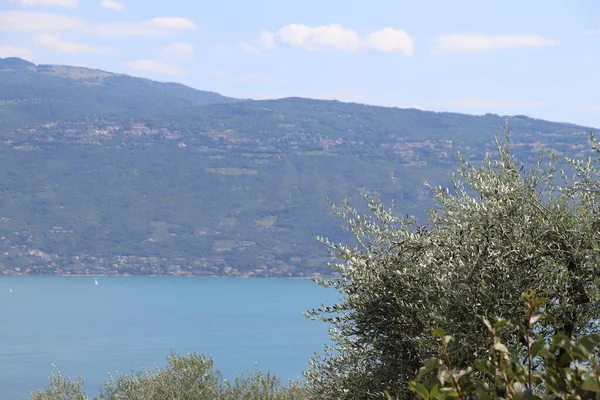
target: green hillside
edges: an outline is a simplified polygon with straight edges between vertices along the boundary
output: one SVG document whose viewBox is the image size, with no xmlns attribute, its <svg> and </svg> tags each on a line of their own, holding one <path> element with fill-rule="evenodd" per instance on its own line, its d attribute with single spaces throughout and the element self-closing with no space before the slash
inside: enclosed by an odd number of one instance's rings
<svg viewBox="0 0 600 400">
<path fill-rule="evenodd" d="M 0 269 L 6 273 L 78 273 L 187 274 L 263 276 L 299 276 L 322 271 L 328 255 L 314 239 L 318 234 L 336 240 L 348 237 L 326 206 L 327 197 L 338 203 L 346 197 L 358 204 L 358 190 L 377 191 L 386 202 L 394 198 L 398 212 L 422 215 L 432 196 L 421 184 L 422 177 L 435 184 L 447 184 L 459 150 L 468 159 L 480 161 L 508 117 L 495 115 L 475 116 L 295 98 L 243 102 L 181 86 L 75 67 L 37 66 L 14 58 L 0 61 L 0 74 L 14 74 L 14 79 L 0 78 L 1 95 L 5 104 L 0 107 Z M 517 155 L 522 163 L 535 159 L 541 147 L 546 146 L 568 155 L 587 152 L 587 134 L 592 128 L 515 116 L 509 118 Z"/>
</svg>

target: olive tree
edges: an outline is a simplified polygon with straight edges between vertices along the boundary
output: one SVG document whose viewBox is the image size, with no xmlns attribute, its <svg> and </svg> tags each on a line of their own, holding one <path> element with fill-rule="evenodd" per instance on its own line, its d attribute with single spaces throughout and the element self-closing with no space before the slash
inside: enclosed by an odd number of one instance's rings
<svg viewBox="0 0 600 400">
<path fill-rule="evenodd" d="M 56 368 L 49 377 L 51 384 L 42 390 L 37 390 L 31 394 L 31 400 L 87 400 L 88 398 L 85 393 L 83 379 L 79 377 L 75 379 L 71 379 L 63 374 L 61 371 Z"/>
<path fill-rule="evenodd" d="M 392 208 L 385 207 L 376 197 L 365 195 L 370 212 L 361 213 L 347 203 L 333 208 L 356 238 L 356 244 L 350 245 L 320 239 L 339 260 L 328 265 L 338 277 L 317 281 L 320 285 L 336 289 L 340 294 L 340 302 L 309 311 L 308 315 L 331 322 L 330 332 L 333 344 L 312 359 L 310 370 L 305 374 L 312 398 L 343 399 L 384 398 L 384 390 L 400 398 L 411 397 L 406 384 L 415 377 L 423 360 L 436 354 L 438 349 L 430 333 L 431 328 L 436 327 L 452 332 L 459 340 L 448 347 L 452 357 L 459 364 L 466 365 L 483 356 L 489 349 L 486 329 L 478 317 L 482 315 L 507 319 L 517 318 L 521 313 L 521 293 L 531 290 L 550 300 L 547 312 L 557 319 L 552 326 L 540 324 L 538 334 L 548 336 L 559 332 L 572 340 L 593 329 L 599 316 L 598 295 L 600 220 L 598 216 L 600 190 L 595 158 L 567 161 L 565 171 L 558 169 L 556 154 L 541 152 L 536 163 L 528 167 L 519 164 L 513 155 L 509 129 L 505 140 L 496 139 L 496 156 L 487 155 L 481 164 L 472 164 L 459 155 L 460 166 L 453 175 L 451 188 L 429 187 L 435 194 L 435 206 L 429 210 L 426 224 L 412 217 L 398 217 Z M 597 152 L 597 142 L 591 137 L 592 148 Z"/>
<path fill-rule="evenodd" d="M 211 357 L 192 353 L 182 356 L 172 353 L 167 359 L 168 365 L 153 370 L 145 369 L 126 375 L 110 375 L 94 400 L 241 400 L 298 400 L 306 398 L 306 393 L 300 381 L 291 381 L 285 386 L 274 374 L 256 369 L 250 373 L 237 376 L 231 381 L 224 379 Z M 80 377 L 74 380 L 64 375 L 58 369 L 50 376 L 50 384 L 45 388 L 32 393 L 31 400 L 87 400 L 83 381 Z"/>
<path fill-rule="evenodd" d="M 466 399 L 528 399 L 532 400 L 585 399 L 596 399 L 600 397 L 600 367 L 597 348 L 600 344 L 600 333 L 590 333 L 574 340 L 561 333 L 548 338 L 543 336 L 536 338 L 535 332 L 538 324 L 542 321 L 552 324 L 553 320 L 552 316 L 545 314 L 544 310 L 547 299 L 536 297 L 534 291 L 522 295 L 525 302 L 524 319 L 511 321 L 503 319 L 492 322 L 483 317 L 482 321 L 489 332 L 489 351 L 486 358 L 476 360 L 473 366 L 457 365 L 453 362 L 448 347 L 455 339 L 439 328 L 433 330 L 432 334 L 438 338 L 441 346 L 442 358 L 433 357 L 424 361 L 416 381 L 409 382 L 409 387 L 423 400 Z M 521 349 L 511 349 L 502 342 L 500 334 L 526 338 Z"/>
</svg>

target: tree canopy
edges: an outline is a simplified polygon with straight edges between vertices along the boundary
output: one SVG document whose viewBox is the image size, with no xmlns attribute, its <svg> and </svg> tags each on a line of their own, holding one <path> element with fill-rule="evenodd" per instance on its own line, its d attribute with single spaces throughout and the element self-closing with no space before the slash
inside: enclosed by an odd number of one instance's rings
<svg viewBox="0 0 600 400">
<path fill-rule="evenodd" d="M 567 159 L 564 168 L 559 168 L 557 157 L 551 152 L 540 152 L 538 162 L 529 167 L 520 164 L 512 152 L 509 128 L 505 140 L 496 139 L 496 156 L 487 155 L 482 163 L 473 165 L 459 155 L 461 165 L 454 174 L 452 188 L 431 187 L 437 201 L 424 224 L 411 217 L 398 217 L 394 210 L 383 205 L 376 197 L 365 195 L 370 212 L 362 213 L 347 203 L 333 208 L 356 238 L 355 246 L 321 239 L 339 261 L 328 265 L 339 275 L 334 279 L 318 281 L 322 285 L 340 291 L 340 302 L 310 311 L 309 315 L 332 323 L 331 336 L 334 344 L 312 360 L 307 376 L 309 390 L 314 398 L 360 399 L 365 398 L 384 398 L 384 390 L 400 398 L 410 397 L 407 383 L 415 377 L 423 360 L 440 352 L 430 333 L 432 328 L 439 328 L 456 335 L 457 341 L 450 344 L 448 350 L 457 364 L 467 365 L 486 355 L 489 349 L 489 335 L 479 316 L 508 319 L 522 318 L 522 293 L 532 290 L 549 300 L 546 311 L 556 319 L 552 325 L 540 323 L 537 334 L 546 337 L 559 333 L 573 340 L 596 328 L 599 315 L 598 297 L 600 266 L 598 209 L 600 198 L 597 164 L 598 157 L 581 160 Z M 509 346 L 518 344 L 514 336 L 504 338 Z M 598 143 L 591 137 L 592 148 L 598 153 Z"/>
<path fill-rule="evenodd" d="M 213 400 L 217 399 L 224 400 L 298 400 L 306 398 L 304 390 L 300 383 L 292 381 L 285 385 L 274 375 L 257 369 L 251 373 L 238 376 L 232 381 L 227 381 L 215 366 L 211 357 L 191 353 L 183 356 L 172 353 L 167 359 L 169 365 L 152 370 L 147 369 L 127 375 L 110 375 L 94 400 Z M 49 385 L 45 388 L 32 393 L 31 400 L 83 400 L 90 399 L 86 393 L 84 382 L 81 378 L 71 379 L 63 374 L 57 369 L 51 376 Z"/>
</svg>

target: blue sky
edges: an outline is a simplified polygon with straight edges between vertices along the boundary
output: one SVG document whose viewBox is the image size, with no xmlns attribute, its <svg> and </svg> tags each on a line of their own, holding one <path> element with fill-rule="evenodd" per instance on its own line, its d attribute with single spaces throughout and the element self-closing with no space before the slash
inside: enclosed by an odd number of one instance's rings
<svg viewBox="0 0 600 400">
<path fill-rule="evenodd" d="M 436 0 L 405 1 L 399 0 L 306 0 L 294 2 L 268 0 L 207 2 L 175 0 L 164 2 L 144 0 L 0 0 L 0 57 L 19 56 L 37 63 L 79 65 L 166 81 L 180 82 L 195 88 L 214 91 L 230 96 L 259 99 L 298 96 L 440 111 L 475 113 L 521 114 L 557 121 L 566 121 L 600 128 L 600 2 L 593 0 L 498 1 Z"/>
</svg>

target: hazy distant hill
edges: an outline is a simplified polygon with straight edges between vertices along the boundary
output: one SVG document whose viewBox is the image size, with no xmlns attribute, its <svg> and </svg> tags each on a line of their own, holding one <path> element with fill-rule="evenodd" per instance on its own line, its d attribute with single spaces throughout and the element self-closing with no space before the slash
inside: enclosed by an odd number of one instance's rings
<svg viewBox="0 0 600 400">
<path fill-rule="evenodd" d="M 37 65 L 18 58 L 0 58 L 0 119 L 4 128 L 36 124 L 52 121 L 71 120 L 97 115 L 104 115 L 116 112 L 124 113 L 154 110 L 167 107 L 172 108 L 194 106 L 217 103 L 228 103 L 239 101 L 213 92 L 196 90 L 177 83 L 164 83 L 82 67 L 54 65 Z"/>
<path fill-rule="evenodd" d="M 37 66 L 18 59 L 0 60 L 0 181 L 0 270 L 52 274 L 55 270 L 94 273 L 110 270 L 132 273 L 168 273 L 273 275 L 292 276 L 320 271 L 327 256 L 314 239 L 318 234 L 336 240 L 347 237 L 325 205 L 327 197 L 337 202 L 347 197 L 356 202 L 359 189 L 378 192 L 384 200 L 397 200 L 396 211 L 422 215 L 432 196 L 421 184 L 422 177 L 435 184 L 448 184 L 457 151 L 476 163 L 491 149 L 493 134 L 501 132 L 505 118 L 509 119 L 518 162 L 531 162 L 544 145 L 568 156 L 584 155 L 587 150 L 587 134 L 592 128 L 515 116 L 509 117 L 490 114 L 482 116 L 432 112 L 296 98 L 244 102 L 174 84 L 167 84 L 89 69 L 61 66 Z"/>
</svg>

